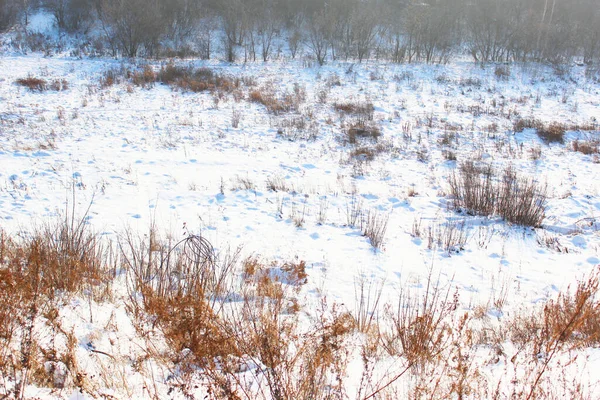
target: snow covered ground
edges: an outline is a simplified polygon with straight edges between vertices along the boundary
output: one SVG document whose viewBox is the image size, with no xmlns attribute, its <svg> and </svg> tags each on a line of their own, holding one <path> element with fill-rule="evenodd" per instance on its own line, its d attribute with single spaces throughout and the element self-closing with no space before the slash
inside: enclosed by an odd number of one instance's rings
<svg viewBox="0 0 600 400">
<path fill-rule="evenodd" d="M 595 218 L 600 211 L 600 168 L 594 157 L 569 150 L 571 141 L 599 136 L 600 86 L 584 76 L 584 67 L 574 67 L 566 77 L 557 77 L 549 67 L 537 65 L 485 66 L 459 61 L 443 66 L 333 63 L 320 68 L 300 61 L 229 65 L 218 62 L 193 62 L 194 67 L 208 67 L 225 76 L 244 77 L 252 86 L 241 85 L 241 96 L 182 92 L 160 84 L 145 89 L 126 82 L 104 87 L 100 83 L 106 70 L 139 67 L 108 59 L 77 59 L 33 54 L 0 56 L 0 227 L 11 234 L 24 234 L 64 213 L 74 197 L 80 215 L 91 205 L 87 220 L 94 231 L 116 240 L 127 231 L 145 234 L 153 222 L 163 234 L 180 240 L 188 233 L 203 235 L 219 251 L 243 245 L 243 253 L 270 261 L 305 260 L 309 280 L 300 293 L 305 304 L 317 303 L 323 294 L 332 302 L 354 311 L 358 277 L 383 286 L 383 302 L 393 302 L 400 288 L 422 289 L 432 269 L 443 284 L 458 288 L 460 308 L 468 311 L 501 297 L 503 309 L 489 308 L 488 318 L 499 320 L 522 308 L 542 304 L 586 276 L 600 263 L 600 239 Z M 488 162 L 499 168 L 508 165 L 548 186 L 549 199 L 542 228 L 534 229 L 511 225 L 496 217 L 477 217 L 450 211 L 448 178 L 459 164 L 467 160 Z M 139 340 L 117 293 L 115 300 L 88 310 L 84 300 L 75 299 L 64 308 L 64 323 L 75 327 L 82 360 L 94 368 L 105 368 L 113 380 L 102 383 L 117 397 L 149 397 L 145 380 L 130 367 L 119 370 L 127 384 L 118 385 L 111 361 L 89 353 L 88 342 L 109 353 L 132 354 Z M 368 138 L 349 145 L 345 131 L 353 117 L 337 111 L 334 105 L 350 102 L 373 103 L 373 123 L 382 131 L 375 159 L 350 153 L 358 147 L 375 149 L 377 144 Z M 273 115 L 262 105 L 248 100 L 249 92 L 268 84 L 280 93 L 305 93 L 298 112 Z M 544 144 L 531 128 L 515 133 L 512 125 L 520 117 L 575 126 L 596 126 L 596 131 L 567 130 L 564 144 Z M 354 209 L 389 221 L 381 249 L 376 249 L 351 220 Z M 464 243 L 450 250 L 428 246 L 427 230 L 449 226 L 463 227 Z M 600 395 L 598 383 L 599 352 L 589 349 L 579 372 L 592 397 Z M 29 76 L 68 82 L 66 90 L 35 92 L 14 83 Z M 292 115 L 305 121 L 312 139 L 296 138 L 285 129 Z M 166 397 L 168 369 L 155 360 L 159 396 Z M 31 387 L 27 393 L 34 397 L 70 397 L 72 393 Z M 508 79 L 496 75 L 497 68 L 506 68 Z M 496 365 L 490 374 L 502 374 L 504 366 Z M 282 190 L 269 190 L 275 181 Z"/>
</svg>

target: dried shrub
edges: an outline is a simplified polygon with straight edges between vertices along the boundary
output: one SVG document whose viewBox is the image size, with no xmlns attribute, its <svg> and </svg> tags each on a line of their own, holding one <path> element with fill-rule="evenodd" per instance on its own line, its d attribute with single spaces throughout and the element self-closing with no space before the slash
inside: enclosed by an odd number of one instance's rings
<svg viewBox="0 0 600 400">
<path fill-rule="evenodd" d="M 357 122 L 352 124 L 346 131 L 348 143 L 355 144 L 360 138 L 366 139 L 377 140 L 381 136 L 381 132 L 378 126 L 372 124 L 368 124 Z"/>
<path fill-rule="evenodd" d="M 521 352 L 527 357 L 525 361 L 528 365 L 532 365 L 531 360 L 535 360 L 533 366 L 526 370 L 525 384 L 520 391 L 520 397 L 530 399 L 543 397 L 545 391 L 542 384 L 548 385 L 552 378 L 547 373 L 551 368 L 551 364 L 560 363 L 557 359 L 562 354 L 570 354 L 570 363 L 578 356 L 571 354 L 575 350 L 598 345 L 600 341 L 600 304 L 598 300 L 599 278 L 600 271 L 596 268 L 587 278 L 578 282 L 576 291 L 572 294 L 568 288 L 566 292 L 560 293 L 555 300 L 548 301 L 542 310 L 521 310 L 505 326 L 506 331 L 505 336 L 509 337 L 512 342 L 516 344 L 519 350 L 514 357 L 513 362 L 519 362 L 518 356 Z"/>
<path fill-rule="evenodd" d="M 128 286 L 130 297 L 129 308 L 141 329 L 158 328 L 162 333 L 172 349 L 179 354 L 185 349 L 189 349 L 191 356 L 186 360 L 197 365 L 206 366 L 214 362 L 215 357 L 224 357 L 238 354 L 235 342 L 225 328 L 219 312 L 223 302 L 229 294 L 239 253 L 229 254 L 218 260 L 210 243 L 201 236 L 189 235 L 178 243 L 160 241 L 154 227 L 149 234 L 141 240 L 136 240 L 130 233 L 122 240 L 121 247 L 123 258 L 130 272 Z M 175 362 L 182 362 L 176 356 Z"/>
<path fill-rule="evenodd" d="M 25 87 L 32 91 L 42 92 L 48 89 L 47 81 L 43 79 L 30 76 L 26 77 L 28 78 L 20 78 L 16 80 L 16 83 L 21 86 Z"/>
<path fill-rule="evenodd" d="M 369 239 L 370 243 L 374 249 L 380 249 L 383 245 L 389 219 L 389 214 L 382 214 L 374 210 L 367 212 L 362 223 L 362 234 Z"/>
<path fill-rule="evenodd" d="M 387 313 L 392 323 L 391 329 L 383 335 L 386 349 L 390 355 L 403 356 L 407 361 L 409 366 L 420 367 L 427 363 L 432 362 L 443 353 L 449 343 L 451 328 L 448 324 L 449 317 L 453 314 L 458 305 L 458 297 L 457 293 L 452 294 L 449 287 L 445 291 L 441 289 L 438 282 L 433 282 L 429 274 L 424 294 L 418 296 L 405 290 L 400 293 L 396 307 L 388 309 Z"/>
<path fill-rule="evenodd" d="M 319 129 L 318 123 L 307 116 L 301 115 L 295 116 L 293 115 L 280 118 L 274 123 L 277 128 L 277 134 L 291 141 L 300 140 L 314 140 L 318 137 Z"/>
<path fill-rule="evenodd" d="M 171 62 L 161 68 L 156 75 L 156 79 L 160 82 L 185 91 L 200 92 L 208 91 L 213 92 L 218 91 L 227 93 L 231 93 L 240 86 L 241 80 L 228 77 L 216 74 L 210 68 L 200 68 L 195 70 L 190 67 L 179 66 Z"/>
<path fill-rule="evenodd" d="M 157 75 L 153 69 L 150 65 L 144 65 L 141 71 L 134 71 L 131 75 L 131 82 L 136 86 L 142 87 L 144 88 L 148 87 L 152 87 L 157 80 Z"/>
<path fill-rule="evenodd" d="M 546 188 L 539 185 L 532 179 L 519 177 L 515 170 L 510 167 L 506 168 L 499 179 L 495 176 L 495 172 L 490 166 L 478 167 L 473 162 L 466 162 L 460 166 L 458 174 L 453 173 L 449 180 L 450 186 L 450 193 L 454 199 L 453 208 L 477 215 L 499 215 L 507 221 L 524 226 L 539 227 L 544 219 L 547 199 Z"/>
<path fill-rule="evenodd" d="M 252 102 L 264 105 L 269 113 L 276 115 L 298 111 L 301 105 L 306 99 L 306 93 L 304 88 L 296 84 L 294 87 L 293 91 L 285 91 L 281 93 L 277 93 L 273 82 L 269 82 L 257 89 L 250 91 L 249 96 L 249 100 Z"/>
<path fill-rule="evenodd" d="M 372 121 L 374 118 L 374 105 L 369 102 L 350 101 L 348 102 L 339 103 L 335 102 L 333 106 L 335 111 L 348 115 L 352 115 L 356 117 L 360 124 L 364 124 L 368 121 Z"/>
<path fill-rule="evenodd" d="M 54 338 L 68 342 L 72 336 L 62 330 L 57 320 L 61 303 L 74 294 L 85 295 L 100 301 L 105 300 L 109 294 L 110 286 L 115 271 L 105 264 L 107 257 L 99 243 L 98 237 L 88 231 L 85 217 L 79 220 L 69 216 L 59 223 L 36 230 L 31 235 L 21 235 L 19 239 L 12 240 L 4 232 L 0 233 L 0 383 L 0 392 L 10 390 L 13 385 L 15 398 L 23 398 L 25 388 L 30 384 L 61 388 L 67 376 L 76 384 L 77 367 L 73 362 L 73 348 L 59 351 L 54 347 Z M 47 326 L 52 337 L 51 342 L 38 340 L 43 326 Z M 53 373 L 53 369 L 59 362 L 61 366 L 60 377 Z"/>
<path fill-rule="evenodd" d="M 495 68 L 494 73 L 495 77 L 499 80 L 508 81 L 511 75 L 510 67 L 506 65 L 507 66 L 500 65 Z"/>
<path fill-rule="evenodd" d="M 549 125 L 537 128 L 536 132 L 539 137 L 547 144 L 552 143 L 557 143 L 564 144 L 564 135 L 566 129 L 564 125 L 559 123 L 554 122 Z"/>
<path fill-rule="evenodd" d="M 533 118 L 520 118 L 513 124 L 513 128 L 514 132 L 521 132 L 526 129 L 543 129 L 544 126 L 543 122 L 537 119 Z"/>
<path fill-rule="evenodd" d="M 592 140 L 574 140 L 572 143 L 572 150 L 587 155 L 600 154 L 600 140 L 594 139 Z"/>
</svg>

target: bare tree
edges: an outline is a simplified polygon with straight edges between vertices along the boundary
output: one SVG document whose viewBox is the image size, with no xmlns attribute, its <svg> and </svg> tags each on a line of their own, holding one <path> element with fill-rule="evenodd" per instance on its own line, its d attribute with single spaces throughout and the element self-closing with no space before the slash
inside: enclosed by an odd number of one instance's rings
<svg viewBox="0 0 600 400">
<path fill-rule="evenodd" d="M 374 2 L 369 2 L 359 4 L 352 18 L 352 22 L 353 40 L 359 62 L 361 62 L 365 59 L 368 58 L 371 51 L 377 35 L 377 29 L 379 21 L 381 20 L 379 10 Z"/>
<path fill-rule="evenodd" d="M 163 20 L 168 23 L 166 35 L 171 41 L 174 48 L 178 49 L 187 45 L 187 41 L 193 37 L 198 35 L 198 31 L 200 26 L 200 20 L 206 8 L 202 1 L 194 0 L 163 0 L 161 13 Z"/>
<path fill-rule="evenodd" d="M 57 27 L 61 30 L 69 32 L 82 31 L 84 32 L 88 30 L 92 21 L 92 13 L 93 5 L 90 0 L 46 0 L 44 5 L 47 10 L 52 13 Z"/>
<path fill-rule="evenodd" d="M 578 16 L 577 42 L 580 43 L 583 50 L 583 55 L 584 63 L 589 65 L 600 58 L 600 8 L 595 0 L 581 0 L 575 9 Z"/>
<path fill-rule="evenodd" d="M 272 48 L 273 40 L 279 28 L 279 21 L 276 14 L 275 7 L 275 2 L 272 0 L 261 0 L 259 9 L 261 16 L 256 23 L 257 32 L 261 47 L 261 53 L 263 61 L 267 62 L 270 56 Z"/>
<path fill-rule="evenodd" d="M 241 0 L 222 0 L 219 5 L 219 10 L 222 18 L 223 28 L 223 37 L 224 47 L 226 54 L 226 58 L 228 62 L 234 62 L 237 56 L 237 50 L 238 46 L 242 45 L 245 34 L 244 31 L 244 19 L 245 7 Z"/>
<path fill-rule="evenodd" d="M 326 8 L 317 13 L 315 13 L 308 23 L 307 44 L 312 53 L 315 57 L 319 65 L 324 65 L 327 57 L 332 31 L 330 23 L 331 19 L 327 9 Z"/>
<path fill-rule="evenodd" d="M 166 29 L 166 25 L 160 13 L 160 3 L 156 0 L 101 0 L 99 13 L 106 36 L 110 43 L 121 51 L 126 57 L 136 57 L 141 48 L 144 48 L 145 55 L 152 56 L 157 49 L 159 39 Z"/>
<path fill-rule="evenodd" d="M 200 27 L 198 31 L 198 44 L 200 55 L 203 59 L 210 59 L 212 54 L 212 43 L 216 32 L 218 27 L 217 18 L 212 12 L 207 9 L 203 17 L 200 21 Z"/>
<path fill-rule="evenodd" d="M 469 40 L 468 44 L 471 54 L 475 61 L 488 62 L 490 61 L 495 62 L 508 60 L 508 49 L 511 37 L 514 33 L 514 20 L 509 19 L 506 10 L 507 0 L 478 0 L 467 6 L 467 27 L 469 34 Z"/>
<path fill-rule="evenodd" d="M 19 8 L 19 5 L 16 0 L 0 0 L 0 32 L 4 31 L 13 26 L 14 23 L 16 22 Z"/>
</svg>

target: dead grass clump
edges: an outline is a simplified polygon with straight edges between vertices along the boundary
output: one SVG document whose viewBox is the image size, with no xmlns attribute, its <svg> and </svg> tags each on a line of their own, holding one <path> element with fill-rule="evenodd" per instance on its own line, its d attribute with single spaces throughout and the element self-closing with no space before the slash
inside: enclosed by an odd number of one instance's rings
<svg viewBox="0 0 600 400">
<path fill-rule="evenodd" d="M 347 130 L 347 138 L 349 143 L 354 144 L 361 138 L 375 140 L 375 141 L 381 136 L 381 132 L 378 126 L 371 124 L 365 124 L 360 122 L 356 122 L 350 126 Z"/>
<path fill-rule="evenodd" d="M 306 94 L 305 89 L 296 83 L 292 91 L 285 91 L 282 93 L 277 93 L 273 82 L 268 82 L 268 83 L 249 92 L 249 101 L 264 105 L 268 112 L 275 115 L 279 115 L 285 113 L 296 112 L 299 110 L 300 106 L 306 99 Z"/>
<path fill-rule="evenodd" d="M 234 79 L 213 73 L 215 72 L 208 68 L 200 68 L 195 70 L 189 67 L 178 66 L 171 62 L 161 68 L 156 75 L 156 79 L 160 82 L 184 91 L 199 92 L 209 91 L 213 92 L 217 91 L 227 93 L 231 93 L 240 86 L 242 80 Z"/>
<path fill-rule="evenodd" d="M 302 114 L 297 116 L 293 115 L 284 117 L 276 121 L 275 125 L 277 128 L 277 134 L 291 141 L 299 140 L 314 140 L 318 137 L 319 131 L 319 127 L 317 122 L 312 120 L 310 117 Z M 283 112 L 284 108 L 279 111 Z"/>
<path fill-rule="evenodd" d="M 161 241 L 155 230 L 151 228 L 150 234 L 141 240 L 136 240 L 130 233 L 122 240 L 121 248 L 125 262 L 129 270 L 128 288 L 130 299 L 128 306 L 141 332 L 156 328 L 163 334 L 171 349 L 176 352 L 175 362 L 184 362 L 178 357 L 184 349 L 189 349 L 190 356 L 184 361 L 205 367 L 214 363 L 216 358 L 239 355 L 236 345 L 219 313 L 225 299 L 229 296 L 238 256 L 237 252 L 225 256 L 218 260 L 210 243 L 201 236 L 190 235 L 176 243 Z"/>
<path fill-rule="evenodd" d="M 564 135 L 566 129 L 564 125 L 556 122 L 554 122 L 549 125 L 537 128 L 536 132 L 538 136 L 547 144 L 552 143 L 557 143 L 564 144 Z"/>
<path fill-rule="evenodd" d="M 574 140 L 572 143 L 572 150 L 587 155 L 600 154 L 600 140 L 596 139 L 592 140 Z"/>
<path fill-rule="evenodd" d="M 131 75 L 131 82 L 136 86 L 142 87 L 144 88 L 148 87 L 152 87 L 157 80 L 157 74 L 150 65 L 144 65 L 141 71 L 134 71 Z"/>
<path fill-rule="evenodd" d="M 505 168 L 500 178 L 496 177 L 496 173 L 488 166 L 482 169 L 471 162 L 465 162 L 459 169 L 459 174 L 454 173 L 450 178 L 450 193 L 454 199 L 453 208 L 477 215 L 498 215 L 510 222 L 525 226 L 539 227 L 544 219 L 547 199 L 546 188 L 536 183 L 533 179 L 520 177 L 512 167 Z"/>
<path fill-rule="evenodd" d="M 510 67 L 507 65 L 500 65 L 495 67 L 494 73 L 495 77 L 499 80 L 506 81 L 510 78 L 511 74 Z"/>
<path fill-rule="evenodd" d="M 532 118 L 519 118 L 514 122 L 513 127 L 514 132 L 522 132 L 526 129 L 543 129 L 544 123 L 538 119 Z"/>
<path fill-rule="evenodd" d="M 519 347 L 519 351 L 513 358 L 512 362 L 519 362 L 517 358 L 521 352 L 527 356 L 526 383 L 521 390 L 520 397 L 529 399 L 538 398 L 544 394 L 550 378 L 547 374 L 555 366 L 559 367 L 565 360 L 557 361 L 558 357 L 563 354 L 570 355 L 565 365 L 573 363 L 577 357 L 572 351 L 598 345 L 600 341 L 600 304 L 598 300 L 599 276 L 600 272 L 597 268 L 585 279 L 579 282 L 574 293 L 567 291 L 559 294 L 556 300 L 549 300 L 541 311 L 528 311 L 520 312 L 508 322 L 506 336 Z"/>
<path fill-rule="evenodd" d="M 372 210 L 367 212 L 362 223 L 362 234 L 369 239 L 370 243 L 374 249 L 381 249 L 383 245 L 389 219 L 389 214 L 383 214 Z"/>
<path fill-rule="evenodd" d="M 24 235 L 18 240 L 11 240 L 4 232 L 0 235 L 0 393 L 3 389 L 7 397 L 23 398 L 26 385 L 33 384 L 59 388 L 63 387 L 68 376 L 71 382 L 77 386 L 77 366 L 72 363 L 74 348 L 57 350 L 54 341 L 69 341 L 70 335 L 61 328 L 59 318 L 60 304 L 73 294 L 86 295 L 99 301 L 106 300 L 114 274 L 113 270 L 105 265 L 106 257 L 97 236 L 89 232 L 85 217 L 79 220 L 69 216 L 57 224 L 44 227 L 29 235 Z M 40 333 L 42 329 L 52 340 L 40 340 Z"/>
<path fill-rule="evenodd" d="M 425 290 L 421 297 L 405 290 L 400 293 L 396 307 L 386 310 L 392 323 L 391 330 L 384 334 L 385 347 L 390 355 L 401 356 L 405 358 L 410 366 L 418 367 L 430 362 L 443 353 L 449 343 L 451 328 L 448 324 L 449 319 L 457 308 L 458 304 L 458 294 L 450 292 L 450 287 L 443 291 L 438 282 L 433 282 L 429 275 Z"/>
<path fill-rule="evenodd" d="M 350 152 L 350 157 L 353 158 L 358 158 L 363 160 L 369 162 L 374 160 L 377 154 L 375 150 L 371 147 L 363 146 L 362 147 L 358 147 Z"/>
<path fill-rule="evenodd" d="M 348 101 L 349 102 L 334 103 L 333 107 L 337 112 L 358 117 L 363 124 L 367 121 L 372 121 L 374 118 L 374 106 L 371 102 Z"/>
<path fill-rule="evenodd" d="M 21 86 L 26 87 L 30 90 L 35 91 L 42 92 L 48 89 L 47 81 L 43 79 L 30 76 L 26 77 L 28 78 L 20 78 L 16 80 L 16 83 Z"/>
</svg>

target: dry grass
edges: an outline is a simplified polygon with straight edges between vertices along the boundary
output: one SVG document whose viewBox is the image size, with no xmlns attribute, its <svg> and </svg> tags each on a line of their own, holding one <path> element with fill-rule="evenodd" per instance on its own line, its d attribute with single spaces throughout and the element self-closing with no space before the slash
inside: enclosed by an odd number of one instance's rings
<svg viewBox="0 0 600 400">
<path fill-rule="evenodd" d="M 41 92 L 47 90 L 47 81 L 43 79 L 30 76 L 26 77 L 28 78 L 21 78 L 16 80 L 16 83 L 21 86 L 26 87 L 32 91 L 36 91 Z"/>
<path fill-rule="evenodd" d="M 557 143 L 564 144 L 564 136 L 566 129 L 565 125 L 555 122 L 548 125 L 538 128 L 536 132 L 539 137 L 547 144 L 552 143 Z"/>
<path fill-rule="evenodd" d="M 371 102 L 349 101 L 347 102 L 334 103 L 333 107 L 335 111 L 345 114 L 358 116 L 364 121 L 372 121 L 374 117 L 374 106 Z"/>
<path fill-rule="evenodd" d="M 600 140 L 596 139 L 590 140 L 574 140 L 572 143 L 572 151 L 579 152 L 586 155 L 592 155 L 600 153 Z"/>
<path fill-rule="evenodd" d="M 178 66 L 173 63 L 169 63 L 161 68 L 159 72 L 155 75 L 156 80 L 172 87 L 186 91 L 197 92 L 218 92 L 230 93 L 239 88 L 241 84 L 241 80 L 217 74 L 212 70 L 208 68 L 200 68 L 195 70 L 190 67 L 186 67 Z M 144 75 L 150 76 L 150 73 Z"/>
<path fill-rule="evenodd" d="M 496 172 L 489 166 L 478 167 L 473 162 L 466 162 L 460 166 L 458 174 L 454 173 L 450 178 L 450 193 L 454 199 L 452 208 L 479 215 L 499 215 L 507 221 L 518 225 L 539 227 L 544 219 L 547 197 L 546 188 L 536 183 L 533 179 L 520 177 L 512 167 L 505 168 L 499 180 L 495 176 Z"/>
<path fill-rule="evenodd" d="M 58 91 L 63 91 L 69 89 L 69 85 L 67 80 L 63 79 L 54 79 L 49 82 L 44 79 L 31 76 L 26 77 L 28 78 L 21 78 L 16 80 L 16 84 L 27 88 L 32 91 L 42 92 L 47 90 Z"/>
<path fill-rule="evenodd" d="M 358 122 L 352 124 L 346 131 L 347 139 L 349 143 L 353 144 L 357 143 L 359 139 L 370 139 L 375 141 L 381 136 L 381 132 L 378 126 L 371 124 L 365 124 Z"/>
<path fill-rule="evenodd" d="M 381 249 L 384 243 L 385 236 L 387 229 L 389 218 L 389 214 L 384 214 L 374 210 L 369 210 L 366 214 L 361 224 L 363 236 L 368 238 L 372 247 L 375 249 Z"/>
<path fill-rule="evenodd" d="M 578 283 L 574 291 L 567 290 L 540 308 L 516 313 L 513 317 L 499 320 L 499 328 L 487 326 L 484 309 L 465 314 L 451 285 L 443 286 L 429 274 L 420 295 L 404 285 L 394 305 L 381 305 L 383 283 L 374 285 L 364 279 L 355 283 L 355 314 L 351 314 L 323 298 L 308 320 L 298 296 L 309 278 L 305 261 L 267 263 L 254 256 L 240 262 L 239 251 L 217 254 L 205 238 L 189 235 L 179 242 L 161 239 L 153 226 L 148 234 L 138 239 L 128 232 L 120 241 L 128 279 L 128 309 L 140 332 L 148 341 L 161 336 L 167 342 L 169 359 L 187 380 L 199 374 L 215 398 L 246 399 L 284 399 L 295 398 L 328 399 L 347 397 L 346 367 L 350 359 L 349 344 L 360 338 L 364 368 L 358 398 L 365 399 L 396 396 L 394 387 L 410 382 L 410 396 L 433 398 L 498 397 L 503 392 L 479 370 L 475 361 L 486 348 L 492 359 L 507 357 L 502 348 L 513 345 L 517 350 L 509 367 L 522 372 L 522 378 L 510 388 L 518 399 L 544 398 L 554 386 L 553 379 L 574 362 L 579 350 L 600 345 L 599 269 Z M 21 243 L 0 232 L 0 394 L 20 399 L 23 388 L 32 382 L 41 387 L 78 387 L 90 394 L 95 393 L 93 378 L 80 371 L 76 354 L 78 339 L 61 327 L 57 298 L 63 294 L 87 292 L 109 284 L 111 268 L 106 268 L 106 255 L 78 220 L 67 219 L 51 229 L 45 228 L 43 238 L 35 235 Z M 53 337 L 63 337 L 68 349 L 60 352 L 41 344 L 36 326 L 41 321 L 52 327 Z M 62 260 L 68 268 L 56 271 L 46 269 L 60 267 L 52 259 Z M 355 206 L 356 214 L 362 217 L 361 206 Z"/>
<path fill-rule="evenodd" d="M 266 107 L 267 111 L 272 114 L 277 115 L 298 111 L 301 104 L 305 102 L 306 98 L 306 92 L 304 88 L 299 85 L 294 85 L 293 91 L 285 91 L 281 93 L 278 93 L 273 82 L 268 82 L 259 88 L 251 90 L 248 96 L 249 101 L 260 104 Z"/>
<path fill-rule="evenodd" d="M 30 384 L 61 388 L 67 379 L 77 387 L 77 366 L 74 360 L 74 348 L 59 351 L 54 346 L 55 341 L 40 341 L 40 332 L 46 325 L 54 339 L 70 342 L 69 333 L 62 330 L 59 320 L 60 305 L 70 297 L 76 295 L 104 301 L 110 297 L 111 283 L 114 277 L 114 265 L 107 265 L 108 256 L 96 235 L 88 231 L 85 216 L 77 220 L 72 213 L 57 223 L 48 225 L 18 239 L 11 239 L 4 232 L 0 233 L 0 391 L 9 397 L 23 398 L 25 388 Z"/>
</svg>

